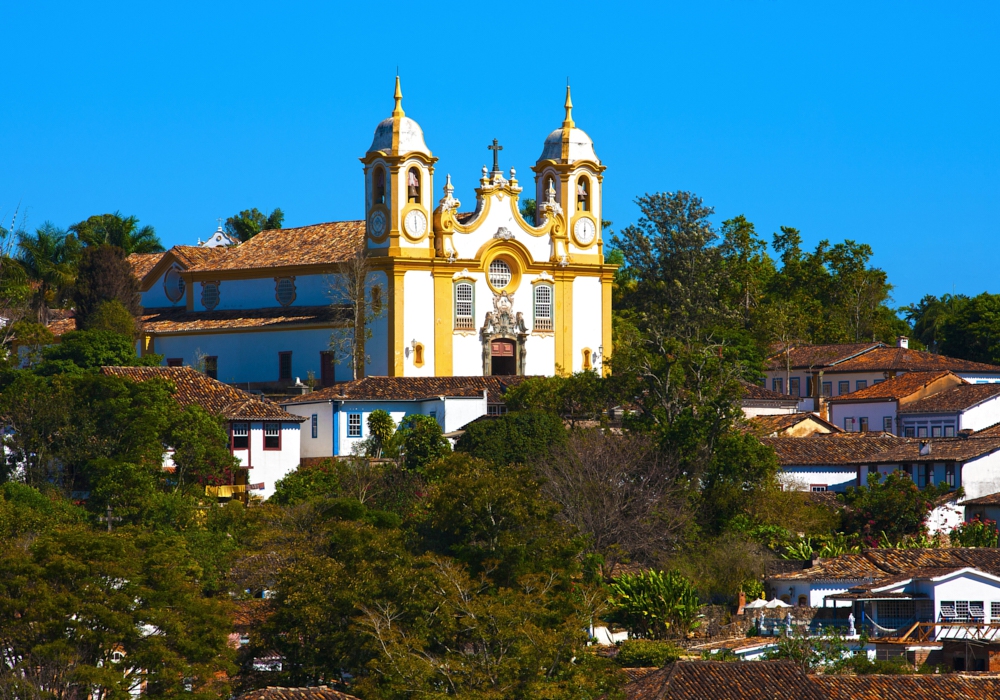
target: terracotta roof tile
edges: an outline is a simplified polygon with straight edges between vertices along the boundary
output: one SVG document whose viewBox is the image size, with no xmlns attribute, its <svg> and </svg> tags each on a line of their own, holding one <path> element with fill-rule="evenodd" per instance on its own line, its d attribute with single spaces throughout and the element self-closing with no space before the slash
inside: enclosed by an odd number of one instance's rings
<svg viewBox="0 0 1000 700">
<path fill-rule="evenodd" d="M 814 421 L 826 428 L 831 432 L 840 432 L 839 428 L 812 413 L 800 412 L 798 413 L 754 416 L 748 420 L 751 431 L 759 435 L 768 436 L 783 432 L 805 421 Z"/>
<path fill-rule="evenodd" d="M 527 377 L 513 376 L 419 377 L 395 377 L 372 376 L 357 380 L 343 383 L 284 401 L 283 405 L 335 399 L 372 400 L 420 400 L 439 396 L 456 397 L 466 397 L 481 396 L 485 389 L 488 393 L 488 403 L 502 403 L 504 394 L 508 388 L 523 381 Z"/>
<path fill-rule="evenodd" d="M 1000 505 L 1000 492 L 996 492 L 978 498 L 970 499 L 961 502 L 959 505 L 968 506 L 968 505 L 977 506 L 996 506 Z"/>
<path fill-rule="evenodd" d="M 973 435 L 973 437 L 933 438 L 929 439 L 909 438 L 877 456 L 873 461 L 879 463 L 903 463 L 916 462 L 967 461 L 1000 450 L 1000 437 L 982 437 Z"/>
<path fill-rule="evenodd" d="M 986 401 L 1000 396 L 1000 382 L 989 384 L 963 384 L 918 400 L 901 407 L 899 413 L 933 413 L 959 411 L 966 410 Z"/>
<path fill-rule="evenodd" d="M 915 576 L 927 577 L 936 576 L 967 567 L 972 567 L 993 575 L 1000 575 L 1000 548 L 938 548 L 934 549 L 869 549 L 859 554 L 847 554 L 836 557 L 820 559 L 816 565 L 806 569 L 777 574 L 768 577 L 775 580 L 801 580 L 810 581 L 825 580 L 856 581 L 883 585 L 894 580 L 901 580 Z"/>
<path fill-rule="evenodd" d="M 823 693 L 797 665 L 789 661 L 724 662 L 710 661 L 677 661 L 626 685 L 625 696 L 628 700 L 820 700 L 825 698 Z"/>
<path fill-rule="evenodd" d="M 158 308 L 146 309 L 142 319 L 143 330 L 150 333 L 181 333 L 200 330 L 211 330 L 271 327 L 275 326 L 315 324 L 332 326 L 346 318 L 346 311 L 332 306 L 291 306 L 244 310 L 188 311 L 182 307 Z"/>
<path fill-rule="evenodd" d="M 883 382 L 846 394 L 831 398 L 827 401 L 834 403 L 846 401 L 897 400 L 911 395 L 933 382 L 950 374 L 947 370 L 925 372 L 908 372 Z"/>
<path fill-rule="evenodd" d="M 138 280 L 142 280 L 156 265 L 166 253 L 161 252 L 159 253 L 149 253 L 145 254 L 137 253 L 130 254 L 127 258 L 127 261 L 131 266 L 133 274 Z"/>
<path fill-rule="evenodd" d="M 1000 678 L 993 676 L 968 676 L 956 674 L 928 675 L 829 675 L 823 674 L 810 677 L 830 700 L 883 700 L 890 698 L 897 700 L 968 700 L 1000 697 Z"/>
<path fill-rule="evenodd" d="M 250 691 L 238 697 L 238 700 L 359 700 L 355 697 L 324 686 L 317 687 L 298 688 L 284 687 L 271 687 Z"/>
<path fill-rule="evenodd" d="M 788 360 L 791 364 L 791 369 L 804 369 L 828 367 L 874 349 L 884 347 L 884 343 L 871 343 L 814 345 L 793 346 L 787 350 Z M 774 371 L 786 370 L 786 350 L 779 348 L 767 361 L 767 369 Z"/>
<path fill-rule="evenodd" d="M 906 444 L 908 439 L 896 437 L 885 433 L 831 433 L 806 437 L 789 437 L 761 438 L 762 443 L 771 447 L 775 450 L 780 464 L 784 466 L 805 465 L 855 465 L 872 463 L 887 452 L 901 445 Z"/>
<path fill-rule="evenodd" d="M 289 414 L 272 402 L 213 379 L 189 367 L 102 367 L 102 373 L 109 376 L 115 376 L 141 382 L 157 378 L 167 380 L 175 386 L 174 397 L 182 406 L 194 404 L 229 420 L 274 420 L 290 422 L 303 422 L 304 418 Z"/>
<path fill-rule="evenodd" d="M 57 338 L 68 332 L 77 330 L 75 315 L 74 309 L 51 309 L 49 313 L 49 322 L 46 327 Z"/>
<path fill-rule="evenodd" d="M 830 370 L 834 372 L 891 371 L 931 371 L 940 370 L 1000 373 L 1000 366 L 964 360 L 906 348 L 890 347 L 880 347 L 840 363 Z"/>
<path fill-rule="evenodd" d="M 796 404 L 798 403 L 798 399 L 789 395 L 783 394 L 769 390 L 759 385 L 744 381 L 741 381 L 744 391 L 743 396 L 744 401 L 748 400 L 753 401 L 777 401 Z"/>
</svg>

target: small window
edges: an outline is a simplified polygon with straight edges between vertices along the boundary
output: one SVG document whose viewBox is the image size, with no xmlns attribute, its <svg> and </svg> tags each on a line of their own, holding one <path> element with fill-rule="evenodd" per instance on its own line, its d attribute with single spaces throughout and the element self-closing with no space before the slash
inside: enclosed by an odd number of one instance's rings
<svg viewBox="0 0 1000 700">
<path fill-rule="evenodd" d="M 588 177 L 579 177 L 577 184 L 577 211 L 590 211 L 590 183 Z"/>
<path fill-rule="evenodd" d="M 782 378 L 774 378 L 772 381 L 772 390 L 777 393 L 784 394 L 784 383 Z"/>
<path fill-rule="evenodd" d="M 828 486 L 825 484 L 814 484 L 810 486 L 810 492 L 825 492 L 828 490 Z"/>
<path fill-rule="evenodd" d="M 407 190 L 408 202 L 415 203 L 419 203 L 421 199 L 421 180 L 419 170 L 415 167 L 411 167 L 407 174 Z"/>
<path fill-rule="evenodd" d="M 507 408 L 505 404 L 488 404 L 487 411 L 487 416 L 499 416 L 507 414 Z"/>
<path fill-rule="evenodd" d="M 206 356 L 204 359 L 204 373 L 209 377 L 213 379 L 218 379 L 218 360 L 217 356 Z"/>
<path fill-rule="evenodd" d="M 281 306 L 289 306 L 296 300 L 296 288 L 294 278 L 290 277 L 281 277 L 276 279 L 276 299 Z"/>
<path fill-rule="evenodd" d="M 183 358 L 166 358 L 166 367 L 183 367 Z"/>
<path fill-rule="evenodd" d="M 893 433 L 893 420 L 891 416 L 884 416 L 883 419 L 883 431 L 889 433 Z"/>
<path fill-rule="evenodd" d="M 868 384 L 867 380 L 857 380 L 855 390 L 861 390 L 867 388 Z"/>
<path fill-rule="evenodd" d="M 332 351 L 320 351 L 320 379 L 323 387 L 331 387 L 335 382 L 336 354 Z"/>
<path fill-rule="evenodd" d="M 553 331 L 552 301 L 552 287 L 546 284 L 537 284 L 534 290 L 534 331 Z"/>
<path fill-rule="evenodd" d="M 808 599 L 806 595 L 800 594 L 797 599 L 797 603 L 799 607 L 806 607 L 808 604 Z"/>
<path fill-rule="evenodd" d="M 854 432 L 855 428 L 855 419 L 852 417 L 845 417 L 844 420 L 844 430 L 847 432 Z"/>
<path fill-rule="evenodd" d="M 203 282 L 201 299 L 203 307 L 208 310 L 213 310 L 218 306 L 220 299 L 219 283 L 215 282 Z"/>
<path fill-rule="evenodd" d="M 844 395 L 850 393 L 850 381 L 838 381 L 838 395 Z"/>
<path fill-rule="evenodd" d="M 990 603 L 991 617 L 991 621 L 996 621 L 1000 622 L 999 617 L 1000 619 L 1000 601 L 993 601 Z"/>
<path fill-rule="evenodd" d="M 455 328 L 461 330 L 475 330 L 474 311 L 474 289 L 472 284 L 468 282 L 461 282 L 455 285 Z"/>
<path fill-rule="evenodd" d="M 350 413 L 348 416 L 348 437 L 354 438 L 358 438 L 362 437 L 362 417 L 360 413 Z"/>
<path fill-rule="evenodd" d="M 812 377 L 806 377 L 806 396 L 811 397 L 813 394 L 812 388 L 813 388 Z"/>
<path fill-rule="evenodd" d="M 286 351 L 284 352 L 279 352 L 279 381 L 291 380 L 292 376 L 292 351 Z"/>
<path fill-rule="evenodd" d="M 789 379 L 789 395 L 793 397 L 800 397 L 800 378 L 795 377 Z"/>
<path fill-rule="evenodd" d="M 822 392 L 823 397 L 828 397 L 826 398 L 832 397 L 832 382 L 822 382 Z"/>
<path fill-rule="evenodd" d="M 917 437 L 928 437 L 928 430 L 927 426 L 917 426 Z"/>
<path fill-rule="evenodd" d="M 182 274 L 182 270 L 175 266 L 170 269 L 164 277 L 164 290 L 167 297 L 171 302 L 176 303 L 180 301 L 183 297 L 186 289 L 186 284 Z"/>
<path fill-rule="evenodd" d="M 511 269 L 507 262 L 499 259 L 494 259 L 489 266 L 489 279 L 492 286 L 497 290 L 502 290 L 508 286 L 511 281 L 512 277 Z"/>
<path fill-rule="evenodd" d="M 311 414 L 311 435 L 312 439 L 318 438 L 318 414 Z"/>
<path fill-rule="evenodd" d="M 927 464 L 916 464 L 917 474 L 915 481 L 918 487 L 922 489 L 928 485 L 929 480 L 928 476 L 929 468 Z M 931 465 L 930 470 L 934 469 Z"/>
<path fill-rule="evenodd" d="M 882 379 L 876 379 L 874 380 L 873 381 L 873 385 L 877 385 L 882 383 L 886 380 Z"/>
<path fill-rule="evenodd" d="M 955 437 L 955 426 L 950 424 L 944 426 L 944 437 Z"/>
<path fill-rule="evenodd" d="M 912 426 L 904 426 L 904 437 L 915 437 L 915 428 Z"/>
<path fill-rule="evenodd" d="M 264 423 L 264 450 L 280 450 L 281 442 L 281 436 L 280 423 L 274 422 Z"/>
<path fill-rule="evenodd" d="M 415 343 L 413 351 L 414 359 L 414 363 L 415 367 L 422 367 L 424 364 L 424 346 L 420 343 Z"/>
<path fill-rule="evenodd" d="M 373 176 L 373 204 L 387 204 L 386 197 L 386 192 L 385 171 L 380 167 L 375 169 Z"/>
<path fill-rule="evenodd" d="M 945 480 L 949 487 L 955 488 L 957 485 L 956 468 L 954 463 L 947 463 L 945 467 Z"/>
<path fill-rule="evenodd" d="M 249 423 L 232 423 L 232 449 L 237 450 L 249 449 Z"/>
<path fill-rule="evenodd" d="M 868 417 L 859 417 L 859 432 L 868 432 L 869 428 L 869 424 Z"/>
<path fill-rule="evenodd" d="M 943 427 L 938 425 L 939 426 L 931 426 L 931 437 L 943 437 Z"/>
<path fill-rule="evenodd" d="M 434 411 L 430 411 L 428 416 L 436 421 L 437 421 L 437 412 L 436 410 Z"/>
<path fill-rule="evenodd" d="M 584 370 L 592 370 L 592 351 L 588 348 L 584 348 L 582 351 L 582 355 L 583 359 L 582 364 Z"/>
</svg>

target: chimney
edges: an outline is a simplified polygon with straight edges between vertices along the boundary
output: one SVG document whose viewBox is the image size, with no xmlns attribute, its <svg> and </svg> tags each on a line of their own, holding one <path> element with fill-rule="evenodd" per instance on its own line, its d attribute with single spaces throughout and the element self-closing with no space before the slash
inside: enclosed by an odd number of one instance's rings
<svg viewBox="0 0 1000 700">
<path fill-rule="evenodd" d="M 897 341 L 897 347 L 904 349 L 908 349 L 908 336 L 898 336 Z"/>
<path fill-rule="evenodd" d="M 971 429 L 963 429 L 958 431 L 958 436 L 967 439 L 975 432 Z"/>
<path fill-rule="evenodd" d="M 931 445 L 929 442 L 921 441 L 919 444 L 919 456 L 929 456 L 931 453 Z"/>
</svg>

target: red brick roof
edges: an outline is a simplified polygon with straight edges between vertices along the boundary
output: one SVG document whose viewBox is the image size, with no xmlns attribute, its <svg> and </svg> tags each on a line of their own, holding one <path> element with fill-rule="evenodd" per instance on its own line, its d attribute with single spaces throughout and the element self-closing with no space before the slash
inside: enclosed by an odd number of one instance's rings
<svg viewBox="0 0 1000 700">
<path fill-rule="evenodd" d="M 142 319 L 143 330 L 149 333 L 182 333 L 194 331 L 254 328 L 264 328 L 280 326 L 319 325 L 332 327 L 346 318 L 346 311 L 332 306 L 290 306 L 255 309 L 200 311 L 188 311 L 182 307 L 155 308 L 146 309 Z"/>
<path fill-rule="evenodd" d="M 108 366 L 100 368 L 103 374 L 129 379 L 138 382 L 159 378 L 170 382 L 175 386 L 174 399 L 183 406 L 194 404 L 229 420 L 270 420 L 290 422 L 303 422 L 304 418 L 287 413 L 275 403 L 213 379 L 189 367 L 121 367 Z"/>
<path fill-rule="evenodd" d="M 127 257 L 127 261 L 131 266 L 133 274 L 140 281 L 152 270 L 165 254 L 162 252 L 158 253 L 146 253 L 148 254 L 136 253 L 131 254 Z"/>
<path fill-rule="evenodd" d="M 808 465 L 850 465 L 869 464 L 879 460 L 880 456 L 897 447 L 906 444 L 909 439 L 898 437 L 883 433 L 848 433 L 841 432 L 803 437 L 789 437 L 761 438 L 762 443 L 773 448 L 781 465 L 785 466 Z"/>
<path fill-rule="evenodd" d="M 355 697 L 324 686 L 317 687 L 296 688 L 284 687 L 271 687 L 250 691 L 238 697 L 238 700 L 359 700 Z"/>
<path fill-rule="evenodd" d="M 508 388 L 523 381 L 526 377 L 514 376 L 416 377 L 395 377 L 372 376 L 353 381 L 341 383 L 321 390 L 289 399 L 282 405 L 330 400 L 421 400 L 439 397 L 469 397 L 482 396 L 484 389 L 488 394 L 488 403 L 502 403 L 504 394 Z"/>
<path fill-rule="evenodd" d="M 933 413 L 959 411 L 966 410 L 986 401 L 1000 396 L 1000 383 L 980 384 L 970 384 L 966 383 L 907 404 L 900 409 L 899 413 Z"/>
<path fill-rule="evenodd" d="M 823 700 L 825 696 L 821 690 L 799 666 L 789 661 L 720 662 L 715 661 L 677 661 L 626 685 L 625 694 L 627 700 Z"/>
<path fill-rule="evenodd" d="M 751 431 L 757 434 L 766 436 L 785 431 L 805 421 L 813 421 L 832 432 L 840 432 L 839 428 L 814 414 L 805 412 L 798 413 L 754 416 L 748 420 Z"/>
<path fill-rule="evenodd" d="M 915 393 L 929 384 L 950 374 L 946 369 L 941 371 L 917 372 L 908 372 L 883 382 L 853 392 L 828 399 L 831 404 L 842 401 L 862 401 L 899 400 Z"/>
</svg>

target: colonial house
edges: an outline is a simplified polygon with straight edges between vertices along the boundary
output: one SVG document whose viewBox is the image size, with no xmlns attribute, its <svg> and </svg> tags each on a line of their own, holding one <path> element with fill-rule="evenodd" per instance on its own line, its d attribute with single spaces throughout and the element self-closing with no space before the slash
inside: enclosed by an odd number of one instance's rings
<svg viewBox="0 0 1000 700">
<path fill-rule="evenodd" d="M 799 410 L 821 412 L 826 399 L 852 393 L 907 372 L 951 371 L 971 384 L 1000 382 L 1000 366 L 968 361 L 910 349 L 907 338 L 901 336 L 894 348 L 879 342 L 869 343 L 826 345 L 790 345 L 780 348 L 766 361 L 765 384 L 774 391 L 799 398 Z"/>
<path fill-rule="evenodd" d="M 761 437 L 805 437 L 840 432 L 836 426 L 812 413 L 797 412 L 789 414 L 765 415 L 758 415 L 751 418 L 747 421 L 749 431 Z"/>
<path fill-rule="evenodd" d="M 981 431 L 1000 422 L 1000 383 L 982 384 L 970 384 L 965 383 L 899 407 L 899 421 L 902 425 L 902 435 L 909 437 L 928 437 L 951 436 L 963 431 Z"/>
<path fill-rule="evenodd" d="M 209 412 L 221 416 L 227 421 L 230 451 L 239 461 L 245 473 L 238 476 L 232 484 L 216 489 L 217 495 L 234 496 L 250 493 L 265 499 L 273 495 L 276 482 L 298 467 L 300 459 L 300 425 L 305 419 L 282 410 L 278 405 L 261 397 L 227 385 L 189 367 L 103 367 L 101 373 L 140 382 L 159 378 L 174 384 L 174 399 L 183 406 L 197 405 Z M 171 464 L 168 451 L 167 464 Z"/>
<path fill-rule="evenodd" d="M 965 382 L 957 375 L 948 371 L 920 372 L 905 373 L 892 378 L 828 400 L 828 414 L 831 422 L 847 432 L 860 432 L 879 431 L 899 435 L 904 433 L 897 417 L 901 409 L 924 398 L 961 385 Z M 949 436 L 955 436 L 954 425 Z"/>
<path fill-rule="evenodd" d="M 168 366 L 195 365 L 219 380 L 251 388 L 285 389 L 312 374 L 323 387 L 354 377 L 346 352 L 331 353 L 331 335 L 349 338 L 354 329 L 350 307 L 366 306 L 365 375 L 427 377 L 566 374 L 583 370 L 602 371 L 611 346 L 612 281 L 617 266 L 604 262 L 602 225 L 604 170 L 589 136 L 576 126 L 568 88 L 563 122 L 547 136 L 532 170 L 537 219 L 526 222 L 518 206 L 523 189 L 514 170 L 502 171 L 498 159 L 502 146 L 493 143 L 493 169 L 483 168 L 472 211 L 462 211 L 449 177 L 435 206 L 435 159 L 417 122 L 405 114 L 397 78 L 393 113 L 376 126 L 371 144 L 362 158 L 363 199 L 358 202 L 359 219 L 262 232 L 240 245 L 176 246 L 165 253 L 129 256 L 145 307 L 140 352 L 162 354 Z M 346 291 L 350 263 L 360 257 L 368 261 L 360 293 Z"/>
<path fill-rule="evenodd" d="M 466 377 L 368 377 L 288 399 L 280 406 L 307 424 L 301 435 L 301 454 L 303 458 L 319 458 L 351 455 L 356 445 L 369 437 L 368 418 L 373 411 L 381 409 L 389 413 L 397 425 L 408 415 L 418 414 L 435 418 L 445 433 L 450 433 L 483 416 L 496 415 L 506 412 L 503 396 L 509 387 L 524 379 L 516 376 Z"/>
<path fill-rule="evenodd" d="M 741 398 L 741 406 L 745 417 L 752 418 L 756 416 L 793 414 L 797 412 L 798 400 L 787 395 L 771 391 L 764 387 L 747 382 L 742 382 L 743 388 L 743 394 Z"/>
</svg>

